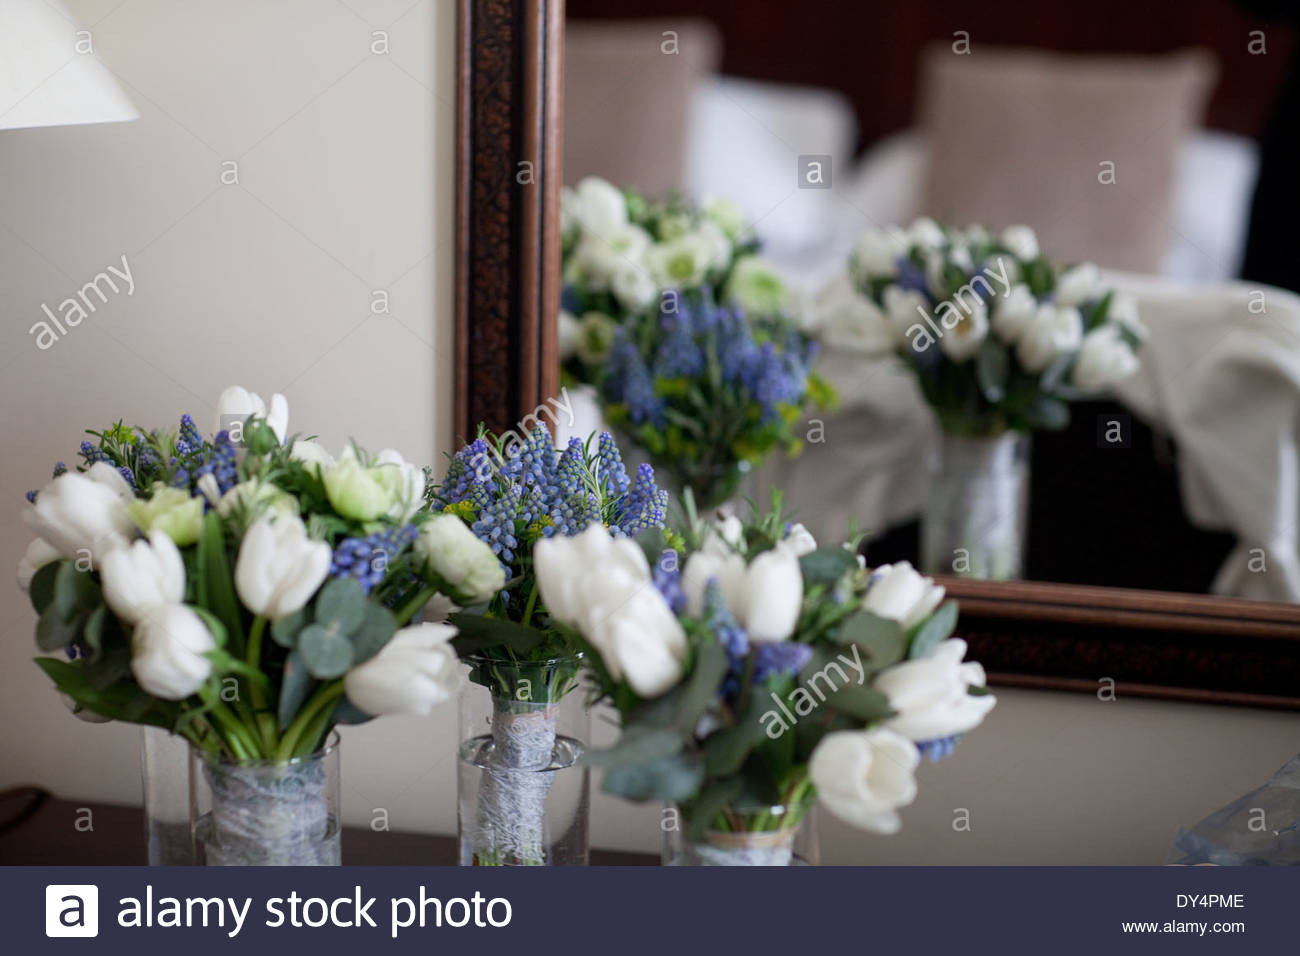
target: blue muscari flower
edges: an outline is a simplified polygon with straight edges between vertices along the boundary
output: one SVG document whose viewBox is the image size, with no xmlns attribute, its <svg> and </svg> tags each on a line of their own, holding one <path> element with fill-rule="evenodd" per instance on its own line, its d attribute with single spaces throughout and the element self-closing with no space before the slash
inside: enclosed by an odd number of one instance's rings
<svg viewBox="0 0 1300 956">
<path fill-rule="evenodd" d="M 413 543 L 418 533 L 414 525 L 409 524 L 401 528 L 393 528 L 364 537 L 354 537 L 345 539 L 335 548 L 329 574 L 334 577 L 354 577 L 367 594 L 384 579 L 389 567 L 399 554 Z"/>
<path fill-rule="evenodd" d="M 135 489 L 138 487 L 136 481 L 133 471 L 127 466 L 121 466 L 118 470 L 119 473 L 131 488 Z"/>
<path fill-rule="evenodd" d="M 724 696 L 733 697 L 738 693 L 740 678 L 743 674 L 750 647 L 747 633 L 735 620 L 725 603 L 716 579 L 711 579 L 706 586 L 703 609 L 702 620 L 712 632 L 718 642 L 727 653 L 729 668 L 723 687 Z"/>
<path fill-rule="evenodd" d="M 916 744 L 918 750 L 922 758 L 936 762 L 952 754 L 960 735 L 954 735 L 933 740 L 920 742 Z"/>
<path fill-rule="evenodd" d="M 508 566 L 514 561 L 518 540 L 516 536 L 515 520 L 519 510 L 520 496 L 518 490 L 512 487 L 507 487 L 499 498 L 490 501 L 480 509 L 478 517 L 471 527 L 475 534 L 492 548 L 504 565 Z"/>
<path fill-rule="evenodd" d="M 686 596 L 681 584 L 681 573 L 676 552 L 670 549 L 662 552 L 659 560 L 655 563 L 652 573 L 653 583 L 674 614 L 680 615 L 686 608 Z"/>
<path fill-rule="evenodd" d="M 664 411 L 665 401 L 656 394 L 654 377 L 639 353 L 636 345 L 625 328 L 620 327 L 616 334 L 607 363 L 606 376 L 608 399 L 626 404 L 629 416 L 634 424 L 650 423 L 661 427 L 665 422 Z"/>
<path fill-rule="evenodd" d="M 62 461 L 57 461 L 53 469 L 52 478 L 57 478 L 67 472 L 67 465 Z"/>
<path fill-rule="evenodd" d="M 906 255 L 901 255 L 895 260 L 898 273 L 896 282 L 904 290 L 917 292 L 929 298 L 925 270 Z"/>
<path fill-rule="evenodd" d="M 707 358 L 696 338 L 691 315 L 675 312 L 661 314 L 660 327 L 666 334 L 656 351 L 653 368 L 655 378 L 691 378 L 703 374 L 707 366 Z"/>
<path fill-rule="evenodd" d="M 812 648 L 806 644 L 795 642 L 759 644 L 755 652 L 755 667 L 753 679 L 755 684 L 761 683 L 770 676 L 776 674 L 796 677 L 812 657 Z"/>
<path fill-rule="evenodd" d="M 26 500 L 30 503 L 35 504 L 38 496 L 38 490 L 30 490 L 25 493 Z"/>
<path fill-rule="evenodd" d="M 200 451 L 203 446 L 203 439 L 191 416 L 187 413 L 181 416 L 179 433 L 176 443 L 176 449 L 179 456 L 187 457 Z"/>
<path fill-rule="evenodd" d="M 207 474 L 212 474 L 216 480 L 220 494 L 224 494 L 239 481 L 237 466 L 238 449 L 229 436 L 228 430 L 219 431 L 210 446 L 199 445 L 195 451 L 202 453 L 202 460 L 193 469 L 193 477 L 195 481 Z M 189 484 L 188 476 L 185 485 Z"/>
<path fill-rule="evenodd" d="M 88 440 L 83 440 L 80 445 L 80 453 L 86 465 L 88 466 L 101 461 L 107 461 L 108 457 L 101 449 Z"/>
<path fill-rule="evenodd" d="M 636 480 L 630 491 L 620 501 L 615 513 L 616 522 L 623 533 L 633 537 L 645 530 L 663 525 L 666 516 L 668 503 L 668 492 L 657 488 L 652 467 L 646 462 L 638 467 Z"/>
<path fill-rule="evenodd" d="M 612 496 L 623 496 L 628 490 L 630 482 L 618 448 L 611 434 L 607 431 L 600 433 L 598 441 L 598 479 L 605 492 Z"/>
</svg>

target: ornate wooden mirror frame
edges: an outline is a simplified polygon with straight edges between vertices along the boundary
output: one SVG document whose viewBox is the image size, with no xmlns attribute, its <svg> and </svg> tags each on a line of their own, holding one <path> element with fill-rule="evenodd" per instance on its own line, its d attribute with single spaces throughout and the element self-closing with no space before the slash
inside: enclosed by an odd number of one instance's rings
<svg viewBox="0 0 1300 956">
<path fill-rule="evenodd" d="M 480 421 L 497 430 L 512 428 L 559 391 L 554 319 L 559 297 L 558 198 L 562 175 L 563 0 L 459 0 L 459 24 L 455 422 L 457 437 L 472 436 Z M 1111 687 L 1116 695 L 1300 709 L 1300 606 L 1193 595 L 1030 582 L 987 582 L 950 578 L 943 581 L 962 606 L 961 631 L 997 685 L 1094 693 Z"/>
</svg>

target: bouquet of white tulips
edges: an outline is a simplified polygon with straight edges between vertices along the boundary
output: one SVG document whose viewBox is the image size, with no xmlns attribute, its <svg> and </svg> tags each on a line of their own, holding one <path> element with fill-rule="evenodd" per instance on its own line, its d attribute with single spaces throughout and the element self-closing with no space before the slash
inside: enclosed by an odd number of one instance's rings
<svg viewBox="0 0 1300 956">
<path fill-rule="evenodd" d="M 979 664 L 963 662 L 967 645 L 953 636 L 958 607 L 942 601 L 945 591 L 904 563 L 868 571 L 850 546 L 819 548 L 807 531 L 782 519 L 778 497 L 770 514 L 701 525 L 692 514 L 683 549 L 666 548 L 664 536 L 642 535 L 639 543 L 610 537 L 602 527 L 537 543 L 535 558 L 541 593 L 553 619 L 572 629 L 587 647 L 595 684 L 620 714 L 622 734 L 613 748 L 589 755 L 589 762 L 605 768 L 604 789 L 634 800 L 660 800 L 676 804 L 687 840 L 684 861 L 702 864 L 780 864 L 790 860 L 794 832 L 816 797 L 842 820 L 866 830 L 891 834 L 901 826 L 897 811 L 916 797 L 915 768 L 923 755 L 946 756 L 959 736 L 976 727 L 994 704 Z"/>
<path fill-rule="evenodd" d="M 317 751 L 335 724 L 391 713 L 423 714 L 456 692 L 460 681 L 450 625 L 411 623 L 435 593 L 466 605 L 484 600 L 500 588 L 505 578 L 489 548 L 473 539 L 452 556 L 443 545 L 450 516 L 435 516 L 423 508 L 426 475 L 390 450 L 373 457 L 351 446 L 336 460 L 313 442 L 288 438 L 286 402 L 276 395 L 269 411 L 258 397 L 234 387 L 223 394 L 214 435 L 205 438 L 188 415 L 177 432 L 115 425 L 81 444 L 80 463 L 72 470 L 60 463 L 48 485 L 32 494 L 24 519 L 37 536 L 20 566 L 20 577 L 39 616 L 36 643 L 47 655 L 36 660 L 77 714 L 91 720 L 115 719 L 167 728 L 216 761 L 285 763 Z"/>
<path fill-rule="evenodd" d="M 922 218 L 907 228 L 871 229 L 861 237 L 850 259 L 848 274 L 823 293 L 815 321 L 833 347 L 873 354 L 897 353 L 914 371 L 923 394 L 947 434 L 989 437 L 1003 432 L 1062 428 L 1069 422 L 1069 401 L 1103 392 L 1138 369 L 1137 350 L 1145 335 L 1133 298 L 1104 287 L 1098 268 L 1088 263 L 1061 269 L 1043 256 L 1031 228 L 1016 225 L 995 236 L 977 225 L 959 231 Z"/>
</svg>

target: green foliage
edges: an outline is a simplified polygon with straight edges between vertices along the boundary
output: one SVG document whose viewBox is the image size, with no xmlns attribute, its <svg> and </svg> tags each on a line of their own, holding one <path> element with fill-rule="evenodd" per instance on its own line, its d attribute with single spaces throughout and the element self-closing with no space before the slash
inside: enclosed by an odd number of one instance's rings
<svg viewBox="0 0 1300 956">
<path fill-rule="evenodd" d="M 940 643 L 950 637 L 955 629 L 958 617 L 958 604 L 954 601 L 946 601 L 928 618 L 918 626 L 912 638 L 908 657 L 914 659 L 929 656 Z"/>
</svg>

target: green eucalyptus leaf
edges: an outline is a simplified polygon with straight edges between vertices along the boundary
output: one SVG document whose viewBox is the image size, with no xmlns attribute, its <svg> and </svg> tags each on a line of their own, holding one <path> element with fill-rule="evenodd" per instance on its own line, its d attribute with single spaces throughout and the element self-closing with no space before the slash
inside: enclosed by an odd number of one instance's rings
<svg viewBox="0 0 1300 956">
<path fill-rule="evenodd" d="M 344 697 L 339 700 L 334 710 L 333 717 L 336 723 L 346 725 L 358 725 L 374 719 L 374 715 L 369 714 L 352 703 L 348 698 Z"/>
<path fill-rule="evenodd" d="M 993 336 L 987 336 L 981 344 L 976 356 L 975 367 L 977 384 L 985 400 L 992 404 L 1000 403 L 1005 395 L 1006 384 L 1010 368 L 1010 354 L 1006 345 Z"/>
<path fill-rule="evenodd" d="M 396 619 L 390 610 L 380 605 L 368 602 L 364 610 L 363 618 L 359 627 L 349 635 L 354 651 L 353 666 L 363 663 L 371 658 L 381 650 L 393 636 L 397 629 Z"/>
<path fill-rule="evenodd" d="M 729 804 L 736 800 L 744 790 L 744 781 L 737 777 L 731 777 L 727 779 L 712 781 L 702 789 L 698 797 L 691 806 L 688 830 L 688 837 L 693 840 L 700 840 L 714 818 Z"/>
<path fill-rule="evenodd" d="M 30 602 L 38 615 L 43 613 L 54 599 L 55 587 L 55 581 L 63 562 L 55 561 L 44 565 L 36 571 L 30 584 L 28 594 Z"/>
<path fill-rule="evenodd" d="M 61 651 L 74 641 L 80 633 L 84 618 L 78 617 L 71 621 L 65 620 L 59 610 L 57 602 L 52 602 L 39 619 L 36 630 L 36 644 L 42 651 L 51 652 Z"/>
<path fill-rule="evenodd" d="M 684 752 L 651 763 L 611 769 L 605 773 L 602 785 L 604 791 L 636 801 L 656 800 L 683 801 L 693 797 L 704 779 L 704 768 L 698 755 Z"/>
<path fill-rule="evenodd" d="M 270 628 L 270 634 L 274 642 L 282 647 L 292 650 L 296 645 L 298 636 L 303 627 L 309 622 L 309 615 L 305 609 L 300 609 L 271 623 Z"/>
<path fill-rule="evenodd" d="M 1068 404 L 1060 399 L 1044 394 L 1038 394 L 1025 410 L 1025 418 L 1032 429 L 1059 430 L 1065 428 L 1069 421 L 1069 409 Z"/>
<path fill-rule="evenodd" d="M 297 652 L 303 660 L 306 670 L 313 676 L 320 679 L 332 679 L 343 675 L 351 667 L 354 653 L 351 642 L 343 635 L 320 624 L 311 624 L 299 634 Z"/>
<path fill-rule="evenodd" d="M 68 561 L 59 565 L 54 578 L 53 603 L 65 621 L 69 621 L 99 604 L 102 600 L 100 588 L 91 573 L 79 571 L 74 562 Z"/>
<path fill-rule="evenodd" d="M 277 706 L 277 716 L 279 729 L 283 731 L 291 724 L 315 683 L 300 654 L 295 650 L 289 654 L 285 661 Z"/>
<path fill-rule="evenodd" d="M 832 636 L 835 641 L 841 644 L 856 644 L 865 652 L 873 669 L 878 670 L 903 659 L 907 649 L 907 637 L 901 626 L 895 621 L 880 617 L 868 611 L 858 611 L 849 616 L 841 623 Z"/>
<path fill-rule="evenodd" d="M 363 619 L 368 601 L 360 582 L 351 577 L 331 579 L 321 590 L 315 601 L 315 619 L 318 623 L 330 626 L 341 634 L 349 634 L 359 627 Z"/>
<path fill-rule="evenodd" d="M 802 556 L 799 560 L 806 587 L 818 584 L 830 586 L 835 583 L 846 573 L 857 568 L 857 557 L 853 552 L 841 547 L 824 547 Z"/>
<path fill-rule="evenodd" d="M 608 768 L 627 767 L 653 763 L 680 753 L 684 747 L 684 741 L 680 735 L 668 729 L 635 725 L 626 728 L 613 746 L 602 750 L 590 751 L 584 756 L 584 761 L 593 766 Z"/>
<path fill-rule="evenodd" d="M 955 629 L 958 618 L 958 604 L 954 601 L 946 601 L 933 614 L 918 626 L 912 640 L 908 657 L 914 659 L 929 656 L 940 643 L 951 635 Z"/>
<path fill-rule="evenodd" d="M 776 706 L 769 695 L 760 696 L 756 694 L 751 699 L 745 714 L 738 724 L 711 735 L 705 742 L 703 750 L 708 774 L 712 777 L 724 777 L 737 773 L 743 765 L 750 752 L 766 738 L 766 727 L 770 725 L 762 719 L 763 714 Z"/>
<path fill-rule="evenodd" d="M 108 613 L 106 605 L 100 604 L 86 619 L 82 631 L 82 642 L 92 658 L 98 657 L 103 649 L 103 636 L 105 624 Z"/>
<path fill-rule="evenodd" d="M 885 719 L 895 714 L 886 696 L 873 688 L 849 685 L 840 688 L 826 696 L 824 705 L 834 710 L 851 716 L 861 721 L 869 723 Z"/>
<path fill-rule="evenodd" d="M 546 638 L 545 632 L 506 620 L 463 612 L 449 616 L 449 621 L 457 627 L 458 633 L 451 643 L 460 657 L 489 648 L 503 648 L 522 654 L 532 651 Z"/>
<path fill-rule="evenodd" d="M 82 667 L 87 683 L 98 691 L 103 691 L 119 681 L 131 677 L 131 649 L 121 644 L 103 651 L 97 657 L 88 659 Z"/>
<path fill-rule="evenodd" d="M 716 700 L 729 666 L 729 660 L 724 648 L 715 641 L 699 646 L 693 669 L 682 690 L 674 712 L 674 723 L 681 733 L 692 733 L 703 712 Z"/>
</svg>

